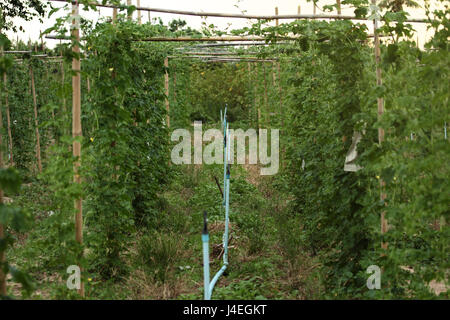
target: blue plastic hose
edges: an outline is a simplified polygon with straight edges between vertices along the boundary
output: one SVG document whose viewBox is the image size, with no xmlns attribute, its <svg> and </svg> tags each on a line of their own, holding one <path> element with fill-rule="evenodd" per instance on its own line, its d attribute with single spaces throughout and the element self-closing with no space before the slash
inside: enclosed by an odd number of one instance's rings
<svg viewBox="0 0 450 320">
<path fill-rule="evenodd" d="M 229 223 L 229 205 L 230 183 L 230 166 L 228 163 L 228 144 L 230 143 L 228 133 L 228 124 L 226 118 L 226 113 L 227 109 L 226 107 L 223 116 L 221 111 L 222 127 L 224 131 L 224 189 L 222 205 L 225 207 L 225 230 L 223 236 L 223 246 L 224 250 L 223 259 L 223 265 L 220 270 L 216 273 L 210 282 L 209 255 L 209 236 L 207 228 L 207 220 L 206 211 L 204 214 L 204 226 L 202 234 L 203 255 L 204 275 L 204 300 L 210 300 L 215 285 L 220 277 L 225 271 L 228 265 L 228 245 Z"/>
</svg>

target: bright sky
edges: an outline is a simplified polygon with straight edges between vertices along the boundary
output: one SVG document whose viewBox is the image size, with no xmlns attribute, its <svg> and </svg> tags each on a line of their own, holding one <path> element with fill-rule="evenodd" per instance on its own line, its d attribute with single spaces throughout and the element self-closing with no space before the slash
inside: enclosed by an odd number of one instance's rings
<svg viewBox="0 0 450 320">
<path fill-rule="evenodd" d="M 141 0 L 141 7 L 149 7 L 204 12 L 237 13 L 241 13 L 241 10 L 246 10 L 246 14 L 269 15 L 274 14 L 275 7 L 279 7 L 279 14 L 296 14 L 298 6 L 300 5 L 302 14 L 313 14 L 313 5 L 305 0 L 197 0 Z M 10 32 L 8 35 L 14 39 L 18 36 L 25 41 L 29 39 L 35 40 L 39 39 L 39 33 L 53 25 L 55 21 L 56 15 L 62 15 L 59 13 L 49 19 L 44 19 L 43 25 L 37 20 L 27 22 L 20 19 L 15 20 L 15 25 L 22 25 L 26 31 L 15 35 Z M 194 28 L 201 28 L 202 17 L 186 16 L 153 12 L 152 11 L 151 18 L 160 17 L 166 25 L 171 20 L 180 18 L 187 21 L 188 25 Z M 215 25 L 224 30 L 231 23 L 231 29 L 240 28 L 250 24 L 249 20 L 224 18 L 208 17 L 206 21 Z M 431 31 L 427 31 L 425 25 L 421 24 L 413 24 L 414 28 L 418 31 L 418 36 L 420 47 L 432 35 Z M 101 8 L 99 13 L 81 11 L 82 16 L 95 21 L 101 16 L 112 16 L 112 9 L 106 8 Z M 412 17 L 425 17 L 425 13 L 424 9 L 414 9 L 409 11 Z M 347 15 L 353 15 L 353 9 L 343 6 L 342 10 L 342 14 Z M 326 4 L 333 4 L 336 0 L 319 0 L 319 8 Z M 53 40 L 45 40 L 47 47 L 53 47 L 57 41 Z M 142 22 L 148 21 L 148 12 L 142 12 Z M 64 3 L 52 2 L 53 7 L 62 7 Z M 428 0 L 433 4 L 437 4 L 435 0 Z M 137 0 L 132 0 L 132 4 L 136 5 Z M 371 27 L 372 23 L 368 21 L 368 26 Z M 321 14 L 320 9 L 315 12 Z M 136 20 L 137 12 L 133 16 Z M 126 4 L 126 0 L 121 1 Z M 238 5 L 240 9 L 236 7 Z"/>
</svg>

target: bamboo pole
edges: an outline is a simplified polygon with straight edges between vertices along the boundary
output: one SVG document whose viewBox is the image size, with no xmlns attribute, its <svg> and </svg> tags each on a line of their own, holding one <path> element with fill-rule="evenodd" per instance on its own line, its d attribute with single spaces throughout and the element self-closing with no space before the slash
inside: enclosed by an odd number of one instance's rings
<svg viewBox="0 0 450 320">
<path fill-rule="evenodd" d="M 277 86 L 277 83 L 276 74 L 274 70 L 275 68 L 275 64 L 276 63 L 272 62 L 272 86 L 275 87 Z"/>
<path fill-rule="evenodd" d="M 5 250 L 1 250 L 3 251 L 0 251 L 0 297 L 2 296 L 6 296 L 7 293 L 6 288 L 6 275 L 3 271 L 3 265 L 6 261 L 6 255 Z M 2 142 L 2 136 L 1 132 L 3 128 L 3 124 L 1 112 L 0 113 L 0 168 L 4 168 L 2 167 L 4 166 L 3 161 Z M 5 230 L 4 225 L 0 223 L 0 240 L 4 240 L 5 236 Z M 3 191 L 4 190 L 0 189 L 0 205 L 3 205 Z"/>
<path fill-rule="evenodd" d="M 3 271 L 3 265 L 6 261 L 6 255 L 5 250 L 0 250 L 0 297 L 5 296 L 6 296 L 7 293 L 6 288 L 6 275 Z M 2 138 L 3 124 L 1 108 L 0 109 L 0 168 L 3 168 L 3 161 L 2 142 Z M 4 232 L 4 228 L 3 224 L 0 223 L 0 240 L 4 240 L 5 236 Z M 3 205 L 3 191 L 4 190 L 0 189 L 0 205 Z M 0 47 L 0 52 L 1 50 L 3 55 L 3 47 Z M 1 105 L 1 100 L 3 99 L 0 99 L 0 107 Z"/>
<path fill-rule="evenodd" d="M 28 44 L 29 50 L 32 54 L 31 40 L 29 38 Z M 31 80 L 31 76 L 29 80 L 30 95 L 32 95 L 32 89 Z"/>
<path fill-rule="evenodd" d="M 177 79 L 176 72 L 177 71 L 173 70 L 173 78 L 172 76 L 173 80 L 173 94 L 174 102 L 176 102 L 177 94 Z"/>
<path fill-rule="evenodd" d="M 169 111 L 170 113 L 169 94 L 169 73 L 168 75 L 169 61 L 167 56 L 164 60 L 165 74 L 165 92 L 166 98 L 165 96 L 166 113 L 167 111 L 166 119 L 166 123 L 168 128 L 170 128 L 170 116 Z"/>
<path fill-rule="evenodd" d="M 264 80 L 264 107 L 266 115 L 265 116 L 265 125 L 268 125 L 268 122 L 270 122 L 269 118 L 270 118 L 268 110 L 268 97 L 267 86 L 266 71 L 266 67 L 264 62 L 263 66 Z"/>
<path fill-rule="evenodd" d="M 298 5 L 297 12 L 298 15 L 302 14 L 301 13 L 301 7 L 302 6 Z"/>
<path fill-rule="evenodd" d="M 377 86 L 381 86 L 383 82 L 382 81 L 381 58 L 380 49 L 380 43 L 378 33 L 378 23 L 377 19 L 373 19 L 374 35 L 374 51 L 376 66 L 376 76 Z M 384 111 L 384 99 L 378 96 L 377 101 L 377 111 L 379 119 L 383 115 Z M 381 214 L 381 233 L 383 234 L 387 232 L 388 227 L 387 220 L 385 216 L 386 212 L 384 210 Z M 380 200 L 383 201 L 386 199 L 386 193 L 384 192 L 385 182 L 380 178 Z M 385 133 L 383 128 L 379 127 L 378 130 L 378 141 L 380 146 L 384 140 Z M 388 249 L 388 243 L 382 241 L 381 245 L 383 249 Z M 376 5 L 376 0 L 371 0 L 372 5 Z"/>
<path fill-rule="evenodd" d="M 141 25 L 142 23 L 141 10 L 139 9 L 137 11 L 138 18 L 137 16 L 138 24 Z M 140 0 L 137 0 L 137 7 L 139 8 L 140 6 Z"/>
<path fill-rule="evenodd" d="M 278 16 L 278 7 L 275 7 L 275 16 Z M 276 26 L 279 26 L 279 19 L 276 19 L 275 22 L 276 22 Z"/>
<path fill-rule="evenodd" d="M 213 41 L 222 42 L 228 42 L 257 41 L 264 41 L 267 39 L 265 37 L 257 36 L 250 36 L 252 37 L 244 36 L 225 36 L 223 37 L 162 37 L 138 38 L 130 39 L 130 41 L 134 41 L 139 42 L 139 41 L 146 42 L 215 42 Z M 277 37 L 278 40 L 297 40 L 301 37 L 284 36 Z M 220 46 L 219 44 L 214 43 L 212 44 L 205 45 L 205 47 L 210 46 Z M 49 36 L 48 39 L 58 39 L 61 37 L 53 36 Z M 250 43 L 246 44 L 240 43 L 239 45 L 257 45 L 254 43 Z M 270 44 L 265 42 L 263 43 L 257 43 L 263 45 L 268 45 Z M 284 41 L 281 43 L 276 44 L 283 44 L 290 43 Z M 367 38 L 371 38 L 371 35 L 368 35 Z M 231 45 L 230 43 L 226 45 Z M 221 46 L 224 46 L 223 43 Z"/>
<path fill-rule="evenodd" d="M 30 63 L 29 72 L 30 70 L 31 86 L 32 93 L 34 112 L 35 131 L 36 137 L 36 154 L 38 166 L 39 173 L 42 173 L 41 151 L 40 141 L 39 126 L 38 118 L 37 105 L 37 103 L 35 85 L 34 74 L 32 65 Z"/>
<path fill-rule="evenodd" d="M 45 79 L 46 83 L 51 83 L 49 82 L 50 80 L 48 70 L 48 61 L 47 63 L 46 59 L 44 59 L 42 60 L 44 65 L 45 71 Z M 56 119 L 55 118 L 54 110 L 52 108 L 51 112 L 52 116 L 52 120 Z"/>
<path fill-rule="evenodd" d="M 276 92 L 276 88 L 279 86 L 278 80 L 276 76 L 276 70 L 275 70 L 277 62 L 276 64 L 275 60 L 273 63 L 272 61 L 272 66 L 271 70 L 272 76 L 272 88 L 275 90 L 271 92 Z M 270 115 L 271 113 L 269 111 L 269 118 L 270 120 Z"/>
<path fill-rule="evenodd" d="M 113 23 L 116 23 L 117 21 L 117 15 L 118 13 L 117 8 L 113 8 L 113 14 L 112 19 Z"/>
<path fill-rule="evenodd" d="M 247 62 L 247 75 L 249 92 L 250 92 L 251 84 L 251 63 L 249 62 Z M 252 103 L 250 101 L 249 110 L 249 116 L 250 124 L 252 127 L 253 123 L 252 119 L 253 121 L 252 110 L 251 112 L 252 108 L 251 107 Z"/>
<path fill-rule="evenodd" d="M 60 64 L 61 80 L 61 84 L 62 88 L 64 89 L 65 85 L 65 78 L 64 61 L 62 60 L 61 59 Z M 63 90 L 62 101 L 63 109 L 63 113 L 65 116 L 67 112 L 66 99 L 64 92 L 64 90 Z M 63 130 L 64 134 L 66 134 L 66 130 Z M 61 54 L 62 56 L 62 51 Z"/>
<path fill-rule="evenodd" d="M 245 46 L 267 46 L 270 44 L 268 44 L 264 41 L 241 41 L 243 42 L 235 43 L 216 43 L 200 44 L 196 44 L 191 47 L 197 49 L 201 48 L 220 47 L 224 47 Z M 290 43 L 286 41 L 281 41 L 269 45 L 283 45 Z"/>
<path fill-rule="evenodd" d="M 18 54 L 27 53 L 31 53 L 33 52 L 28 50 L 26 51 L 13 50 L 11 51 L 5 51 L 2 53 L 7 54 Z"/>
<path fill-rule="evenodd" d="M 6 296 L 7 293 L 6 288 L 6 276 L 4 272 L 3 273 L 3 268 L 0 268 L 0 297 L 5 296 Z M 0 251 L 0 264 L 4 264 L 6 260 L 6 256 L 5 251 Z M 4 228 L 3 224 L 0 224 L 0 240 L 4 240 L 5 235 L 4 234 Z M 3 190 L 0 190 L 0 204 L 3 204 Z M 1 164 L 0 163 L 1 167 L 3 167 L 3 164 Z M 0 141 L 0 145 L 1 147 L 1 143 Z"/>
<path fill-rule="evenodd" d="M 255 105 L 257 109 L 257 131 L 259 135 L 259 130 L 261 122 L 261 118 L 260 101 L 261 101 L 260 96 L 258 90 L 259 92 L 259 67 L 257 64 L 255 69 L 256 71 L 256 75 L 255 80 L 256 78 L 255 87 Z"/>
<path fill-rule="evenodd" d="M 280 62 L 277 62 L 276 64 L 277 68 L 278 80 L 278 87 L 279 93 L 280 107 L 281 125 L 282 129 L 284 125 L 283 112 L 283 98 L 282 94 L 281 77 L 281 71 Z"/>
<path fill-rule="evenodd" d="M 278 58 L 265 59 L 261 59 L 257 57 L 252 57 L 232 56 L 217 56 L 205 54 L 206 55 L 189 55 L 183 56 L 185 55 L 180 55 L 168 56 L 168 58 L 172 59 L 183 58 L 187 58 L 192 59 L 196 58 L 203 59 L 209 59 L 234 60 L 250 60 L 271 61 L 276 61 L 277 59 Z"/>
<path fill-rule="evenodd" d="M 13 150 L 12 137 L 11 128 L 10 113 L 8 97 L 7 76 L 5 71 L 3 74 L 3 81 L 5 96 L 5 102 L 7 121 L 7 127 L 9 142 L 9 143 L 10 165 L 13 166 L 14 165 L 13 156 Z M 4 55 L 4 51 L 2 50 L 1 49 L 2 56 Z"/>
<path fill-rule="evenodd" d="M 181 10 L 165 9 L 161 8 L 143 7 L 136 7 L 136 9 L 151 12 L 149 11 L 164 13 L 169 13 L 173 14 L 206 17 L 234 18 L 245 19 L 271 20 L 280 19 L 345 19 L 350 20 L 367 21 L 371 19 L 363 17 L 332 15 L 317 15 L 313 14 L 293 15 L 281 15 L 277 16 L 273 15 L 253 15 L 241 14 L 221 13 L 201 12 L 197 12 Z M 113 8 L 119 8 L 119 6 L 112 5 L 108 4 L 103 4 L 98 2 L 92 1 L 91 4 L 98 7 Z M 405 20 L 405 22 L 422 23 L 428 23 L 428 19 L 416 18 L 412 18 Z M 48 0 L 54 2 L 67 2 L 67 0 Z"/>
<path fill-rule="evenodd" d="M 272 62 L 275 60 L 267 60 L 249 59 L 223 59 L 217 58 L 219 59 L 210 59 L 203 62 L 207 63 L 211 63 L 224 62 L 262 62 Z"/>
<path fill-rule="evenodd" d="M 7 121 L 7 127 L 9 142 L 9 143 L 10 165 L 13 166 L 14 165 L 13 156 L 13 148 L 12 137 L 11 126 L 10 113 L 8 97 L 7 78 L 6 71 L 3 75 L 4 86 L 5 98 L 5 102 Z"/>
<path fill-rule="evenodd" d="M 196 56 L 199 55 L 218 56 L 242 56 L 246 54 L 243 54 L 235 52 L 216 52 L 202 51 L 204 52 L 198 51 L 191 51 L 185 52 L 181 51 L 179 54 L 185 55 L 187 56 L 192 55 Z"/>
<path fill-rule="evenodd" d="M 238 41 L 265 41 L 266 37 L 256 36 L 225 36 L 221 37 L 156 37 L 137 39 L 132 39 L 132 41 L 140 41 L 167 42 L 171 41 L 178 42 L 200 42 L 223 41 L 231 42 Z M 299 37 L 279 37 L 279 39 L 284 40 L 297 40 Z"/>
<path fill-rule="evenodd" d="M 72 51 L 74 55 L 72 62 L 72 70 L 73 74 L 72 79 L 73 100 L 72 109 L 72 135 L 74 139 L 82 137 L 81 116 L 81 65 L 79 56 L 80 52 L 79 44 L 80 40 L 80 34 L 78 21 L 74 18 L 72 22 L 72 36 L 74 40 L 72 40 Z M 83 244 L 83 236 L 82 199 L 80 198 L 74 200 L 75 214 L 75 236 L 76 240 L 79 244 Z M 78 159 L 74 163 L 74 183 L 81 184 L 81 178 L 79 174 L 79 168 L 81 164 L 81 146 L 80 141 L 73 140 L 73 156 Z M 78 4 L 72 4 L 72 17 L 78 16 L 79 12 L 79 8 Z M 81 297 L 84 297 L 84 284 L 81 280 L 79 292 Z"/>
<path fill-rule="evenodd" d="M 130 13 L 128 13 L 127 18 L 130 22 L 132 19 L 132 14 Z M 131 6 L 132 4 L 131 0 L 127 0 L 127 6 Z"/>
</svg>

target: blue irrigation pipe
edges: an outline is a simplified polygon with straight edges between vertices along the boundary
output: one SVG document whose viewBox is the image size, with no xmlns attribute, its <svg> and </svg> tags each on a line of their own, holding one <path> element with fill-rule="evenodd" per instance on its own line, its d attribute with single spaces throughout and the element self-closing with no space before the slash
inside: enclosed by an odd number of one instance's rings
<svg viewBox="0 0 450 320">
<path fill-rule="evenodd" d="M 223 236 L 223 246 L 224 250 L 223 259 L 223 265 L 219 271 L 218 271 L 210 282 L 209 257 L 209 235 L 207 229 L 207 222 L 206 211 L 204 214 L 204 228 L 202 234 L 203 252 L 204 274 L 204 300 L 210 300 L 215 285 L 220 277 L 225 271 L 228 265 L 228 246 L 229 224 L 229 205 L 230 183 L 230 166 L 228 162 L 230 159 L 230 138 L 228 124 L 226 118 L 226 107 L 222 116 L 221 112 L 222 127 L 224 131 L 224 184 L 223 201 L 222 203 L 225 209 L 225 230 Z"/>
<path fill-rule="evenodd" d="M 205 296 L 205 300 L 209 300 L 209 242 L 208 223 L 208 219 L 206 211 L 203 214 L 203 229 L 202 233 L 203 253 L 203 276 Z"/>
<path fill-rule="evenodd" d="M 204 224 L 202 234 L 203 254 L 204 276 L 204 298 L 205 300 L 209 300 L 210 295 L 209 294 L 209 281 L 210 277 L 209 264 L 209 235 L 207 227 L 207 213 L 205 210 L 204 215 Z"/>
<path fill-rule="evenodd" d="M 225 112 L 224 110 L 222 126 L 224 132 L 223 137 L 224 135 L 224 143 L 223 141 L 224 149 L 223 153 L 224 159 L 224 192 L 226 189 L 226 176 L 227 156 L 226 154 L 227 150 L 227 129 L 228 123 L 227 125 L 226 115 L 227 109 L 225 106 Z M 225 196 L 223 196 L 223 206 L 225 206 Z"/>
<path fill-rule="evenodd" d="M 444 122 L 444 138 L 447 139 L 447 124 L 448 123 Z"/>
</svg>

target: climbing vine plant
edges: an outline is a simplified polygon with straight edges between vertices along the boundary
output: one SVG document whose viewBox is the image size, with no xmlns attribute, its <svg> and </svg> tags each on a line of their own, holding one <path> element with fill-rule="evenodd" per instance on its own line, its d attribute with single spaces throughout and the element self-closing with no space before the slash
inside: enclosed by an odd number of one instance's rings
<svg viewBox="0 0 450 320">
<path fill-rule="evenodd" d="M 114 25 L 107 23 L 99 25 L 92 31 L 87 42 L 89 61 L 84 65 L 93 85 L 85 106 L 86 113 L 90 119 L 86 128 L 90 135 L 85 144 L 86 152 L 86 165 L 90 167 L 87 179 L 90 181 L 88 189 L 86 222 L 88 231 L 88 245 L 92 251 L 92 267 L 105 277 L 123 274 L 122 254 L 126 254 L 136 227 L 149 226 L 154 215 L 155 205 L 158 194 L 168 177 L 168 132 L 164 124 L 165 115 L 162 79 L 164 72 L 163 62 L 165 57 L 164 50 L 156 51 L 154 46 L 134 44 L 130 39 L 141 31 L 136 24 L 121 21 Z"/>
</svg>

